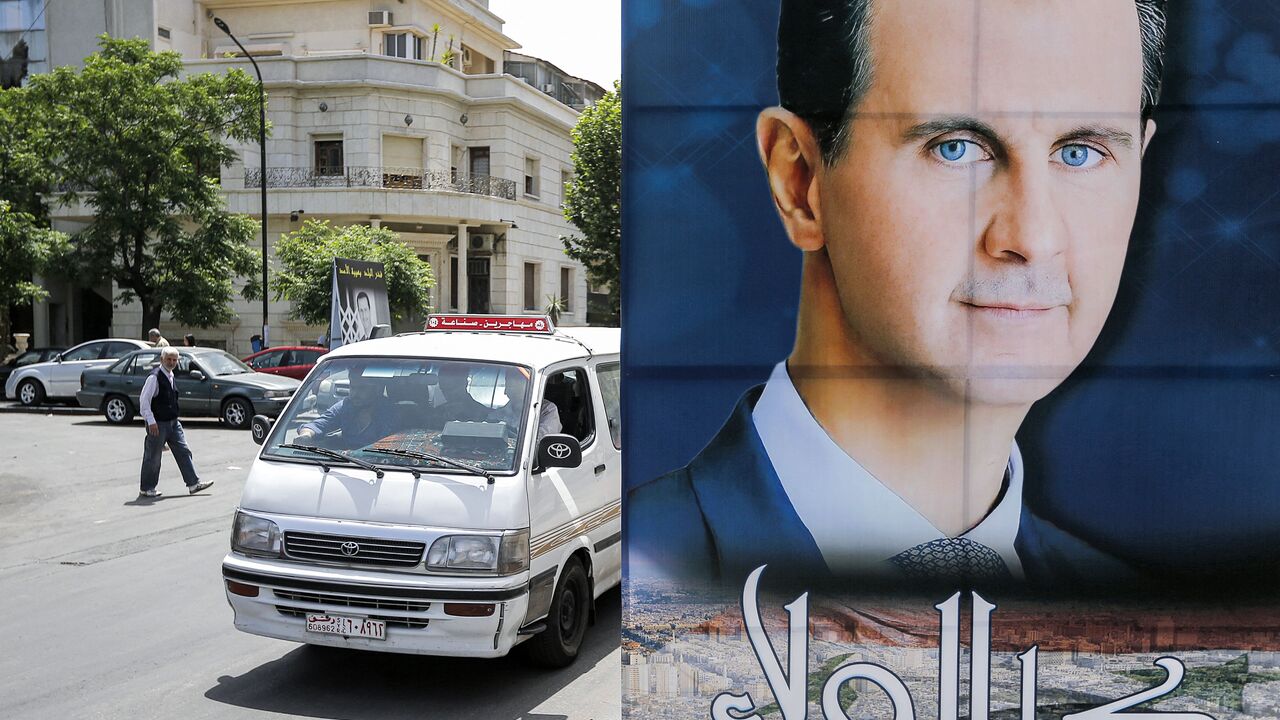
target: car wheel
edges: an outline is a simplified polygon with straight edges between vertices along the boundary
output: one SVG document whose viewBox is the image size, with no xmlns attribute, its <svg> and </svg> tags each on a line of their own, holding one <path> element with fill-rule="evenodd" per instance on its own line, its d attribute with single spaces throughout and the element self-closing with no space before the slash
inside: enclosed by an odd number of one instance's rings
<svg viewBox="0 0 1280 720">
<path fill-rule="evenodd" d="M 536 663 L 547 667 L 560 668 L 570 665 L 578 654 L 585 632 L 590 609 L 590 587 L 583 565 L 575 557 L 567 563 L 557 586 L 546 622 L 547 628 L 530 640 L 528 650 L 530 659 Z"/>
<path fill-rule="evenodd" d="M 247 401 L 241 398 L 230 398 L 222 406 L 221 419 L 231 427 L 237 429 L 244 429 L 249 427 L 252 419 L 252 407 Z"/>
<path fill-rule="evenodd" d="M 108 422 L 115 424 L 125 424 L 131 422 L 134 416 L 134 412 L 131 404 L 127 398 L 117 395 L 112 395 L 107 397 L 103 407 L 104 414 Z"/>
<path fill-rule="evenodd" d="M 45 399 L 45 392 L 43 386 L 38 380 L 32 379 L 28 379 L 21 382 L 18 387 L 16 392 L 18 400 L 25 406 L 33 406 L 43 403 Z"/>
</svg>

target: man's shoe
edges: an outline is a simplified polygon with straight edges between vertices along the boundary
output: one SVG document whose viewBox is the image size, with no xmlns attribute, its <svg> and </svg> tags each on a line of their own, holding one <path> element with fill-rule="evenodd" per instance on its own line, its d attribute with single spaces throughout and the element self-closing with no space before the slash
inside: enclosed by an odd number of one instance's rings
<svg viewBox="0 0 1280 720">
<path fill-rule="evenodd" d="M 139 496 L 141 498 L 157 498 L 162 497 L 163 493 L 157 490 L 146 490 L 140 491 Z"/>
<path fill-rule="evenodd" d="M 203 481 L 191 486 L 188 486 L 189 494 L 195 494 L 207 489 L 213 485 L 213 481 Z"/>
</svg>

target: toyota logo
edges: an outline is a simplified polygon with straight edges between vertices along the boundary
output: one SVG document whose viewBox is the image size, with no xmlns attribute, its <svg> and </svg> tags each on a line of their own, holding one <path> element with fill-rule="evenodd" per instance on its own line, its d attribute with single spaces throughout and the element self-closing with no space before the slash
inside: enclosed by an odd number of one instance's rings
<svg viewBox="0 0 1280 720">
<path fill-rule="evenodd" d="M 565 443 L 554 443 L 548 446 L 547 451 L 550 456 L 556 459 L 564 459 L 569 457 L 572 452 L 571 448 Z"/>
<path fill-rule="evenodd" d="M 348 541 L 343 543 L 340 547 L 342 553 L 347 556 L 354 556 L 358 554 L 360 547 L 356 542 Z"/>
</svg>

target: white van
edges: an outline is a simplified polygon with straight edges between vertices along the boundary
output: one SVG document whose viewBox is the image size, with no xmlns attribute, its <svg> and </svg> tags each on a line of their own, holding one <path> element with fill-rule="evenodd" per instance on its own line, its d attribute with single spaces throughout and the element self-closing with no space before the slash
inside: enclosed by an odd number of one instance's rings
<svg viewBox="0 0 1280 720">
<path fill-rule="evenodd" d="M 263 445 L 244 487 L 222 572 L 238 630 L 311 644 L 415 654 L 497 657 L 528 640 L 531 658 L 551 666 L 568 665 L 576 655 L 598 596 L 621 582 L 619 330 L 603 328 L 554 329 L 546 317 L 432 316 L 425 332 L 359 342 L 325 354 L 275 423 L 256 417 L 254 438 Z"/>
</svg>

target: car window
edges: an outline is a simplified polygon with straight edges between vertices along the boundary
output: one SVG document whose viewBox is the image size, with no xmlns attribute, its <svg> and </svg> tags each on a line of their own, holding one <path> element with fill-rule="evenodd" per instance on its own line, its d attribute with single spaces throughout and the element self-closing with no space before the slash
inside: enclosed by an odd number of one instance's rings
<svg viewBox="0 0 1280 720">
<path fill-rule="evenodd" d="M 225 351 L 203 352 L 199 357 L 197 364 L 206 370 L 209 375 L 216 376 L 236 375 L 254 372 L 251 368 L 238 358 Z"/>
<path fill-rule="evenodd" d="M 32 364 L 40 361 L 41 353 L 34 351 L 27 351 L 16 358 L 12 363 L 14 367 L 22 367 L 26 365 Z"/>
<path fill-rule="evenodd" d="M 315 365 L 323 354 L 323 351 L 315 350 L 307 350 L 305 351 L 298 351 L 302 356 L 301 360 L 296 364 L 307 365 Z"/>
<path fill-rule="evenodd" d="M 105 359 L 120 358 L 138 349 L 135 344 L 123 342 L 107 342 L 105 353 L 101 356 Z"/>
<path fill-rule="evenodd" d="M 127 356 L 118 360 L 108 368 L 108 371 L 113 374 L 123 374 L 128 373 L 133 361 L 133 356 Z"/>
<path fill-rule="evenodd" d="M 269 369 L 278 367 L 280 363 L 282 352 L 277 350 L 259 356 L 252 361 L 252 366 L 257 369 Z"/>
<path fill-rule="evenodd" d="M 295 364 L 293 351 L 285 350 L 281 352 L 281 355 L 278 367 L 287 367 Z"/>
<path fill-rule="evenodd" d="M 615 363 L 597 365 L 596 374 L 609 427 L 611 440 L 616 448 L 621 449 L 620 383 L 620 363 Z"/>
<path fill-rule="evenodd" d="M 552 374 L 547 379 L 544 390 L 544 398 L 555 404 L 561 420 L 561 432 L 577 438 L 584 446 L 589 444 L 594 433 L 594 424 L 590 398 L 590 394 L 585 371 L 581 369 L 571 369 Z"/>
<path fill-rule="evenodd" d="M 92 342 L 72 349 L 63 357 L 63 361 L 82 361 L 99 359 L 100 355 L 106 344 L 102 342 Z"/>
<path fill-rule="evenodd" d="M 147 351 L 136 354 L 133 358 L 132 364 L 129 370 L 130 374 L 139 376 L 148 374 L 159 362 L 159 351 Z"/>
</svg>

